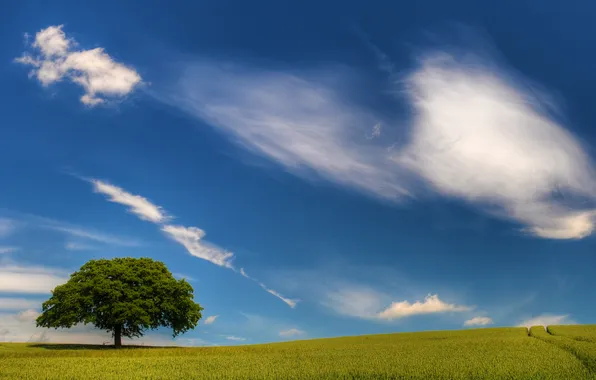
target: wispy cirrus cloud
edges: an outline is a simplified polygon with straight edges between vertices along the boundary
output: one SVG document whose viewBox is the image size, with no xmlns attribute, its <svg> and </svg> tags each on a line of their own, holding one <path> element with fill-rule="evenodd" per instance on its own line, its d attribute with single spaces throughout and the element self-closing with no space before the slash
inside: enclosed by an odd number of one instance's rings
<svg viewBox="0 0 596 380">
<path fill-rule="evenodd" d="M 182 109 L 231 135 L 234 140 L 246 148 L 277 162 L 291 172 L 311 179 L 322 177 L 337 183 L 386 198 L 396 199 L 408 193 L 399 179 L 404 175 L 387 157 L 385 147 L 365 137 L 372 126 L 379 125 L 379 118 L 347 101 L 330 87 L 319 81 L 324 77 L 337 77 L 337 73 L 323 72 L 308 76 L 285 72 L 263 70 L 235 65 L 228 65 L 217 62 L 201 61 L 185 67 L 182 75 L 171 90 L 164 95 L 158 95 L 160 99 Z"/>
<path fill-rule="evenodd" d="M 593 233 L 596 214 L 596 184 L 593 161 L 579 140 L 551 113 L 553 102 L 525 79 L 498 65 L 490 57 L 436 49 L 420 57 L 415 68 L 398 80 L 393 76 L 395 91 L 412 111 L 399 122 L 389 123 L 375 112 L 351 103 L 345 93 L 349 80 L 332 70 L 313 73 L 261 69 L 202 60 L 185 65 L 175 83 L 156 96 L 161 100 L 180 108 L 227 134 L 240 145 L 281 165 L 289 171 L 310 179 L 324 179 L 383 199 L 398 200 L 423 194 L 420 190 L 426 188 L 447 198 L 461 199 L 495 216 L 521 225 L 523 231 L 536 237 L 554 239 L 580 239 Z M 332 77 L 335 82 L 323 81 L 324 77 Z M 389 59 L 383 52 L 382 58 L 386 65 Z M 407 137 L 396 143 L 395 136 Z"/>
<path fill-rule="evenodd" d="M 110 201 L 129 207 L 131 211 L 141 219 L 148 221 L 160 226 L 161 231 L 167 236 L 184 247 L 191 255 L 207 261 L 219 266 L 233 270 L 238 272 L 233 265 L 234 254 L 204 240 L 205 233 L 202 229 L 195 227 L 188 227 L 180 225 L 166 224 L 171 218 L 161 207 L 154 204 L 147 199 L 141 196 L 132 194 L 121 188 L 97 179 L 84 179 L 92 184 L 95 192 L 110 196 Z M 269 293 L 280 299 L 291 307 L 295 307 L 295 301 L 284 297 L 279 293 L 267 287 L 262 283 L 254 279 L 247 276 L 242 268 L 239 273 L 257 282 L 259 286 Z"/>
<path fill-rule="evenodd" d="M 298 299 L 291 299 L 283 296 L 278 292 L 269 288 L 264 284 L 258 280 L 248 275 L 243 267 L 238 270 L 234 269 L 236 271 L 242 275 L 242 276 L 255 282 L 263 289 L 274 296 L 278 298 L 292 308 L 296 307 L 296 306 L 299 301 Z"/>
<path fill-rule="evenodd" d="M 493 324 L 493 320 L 489 317 L 487 317 L 477 316 L 465 321 L 463 326 L 484 326 L 488 325 Z"/>
<path fill-rule="evenodd" d="M 90 180 L 95 192 L 103 194 L 107 196 L 109 201 L 123 205 L 128 207 L 130 212 L 134 214 L 141 219 L 155 223 L 163 223 L 171 219 L 160 206 L 155 205 L 147 199 L 138 195 L 134 195 L 125 191 L 121 188 L 96 179 Z"/>
<path fill-rule="evenodd" d="M 80 101 L 88 106 L 94 106 L 105 102 L 109 99 L 120 98 L 133 92 L 141 83 L 141 77 L 133 68 L 117 62 L 100 47 L 87 50 L 75 50 L 77 43 L 71 38 L 67 37 L 62 25 L 48 27 L 37 32 L 31 46 L 36 53 L 27 52 L 15 60 L 16 62 L 33 67 L 30 76 L 36 78 L 45 87 L 65 79 L 84 88 L 85 92 Z"/>
<path fill-rule="evenodd" d="M 164 225 L 161 229 L 171 238 L 185 247 L 190 254 L 194 256 L 208 261 L 219 266 L 229 268 L 233 268 L 231 260 L 232 260 L 234 256 L 232 252 L 226 251 L 202 240 L 205 235 L 204 231 L 196 227 L 187 227 L 176 225 Z"/>
<path fill-rule="evenodd" d="M 12 253 L 19 250 L 19 248 L 18 247 L 8 246 L 0 246 L 0 254 L 7 254 Z"/>
</svg>

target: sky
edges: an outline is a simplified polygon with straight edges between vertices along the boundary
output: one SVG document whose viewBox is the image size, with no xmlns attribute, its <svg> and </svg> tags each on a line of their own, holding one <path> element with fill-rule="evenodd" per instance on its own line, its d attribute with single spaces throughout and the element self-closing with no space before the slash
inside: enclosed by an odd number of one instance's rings
<svg viewBox="0 0 596 380">
<path fill-rule="evenodd" d="M 592 300 L 596 216 L 595 135 L 596 115 L 593 97 L 596 4 L 578 0 L 572 8 L 555 1 L 447 2 L 268 1 L 124 2 L 23 1 L 6 6 L 0 17 L 0 80 L 2 84 L 0 149 L 0 341 L 110 342 L 110 336 L 87 325 L 65 330 L 35 328 L 35 319 L 52 290 L 91 258 L 148 257 L 164 262 L 176 278 L 184 278 L 195 288 L 195 300 L 205 308 L 197 328 L 175 339 L 166 328 L 150 332 L 137 342 L 144 344 L 229 345 L 393 332 L 595 322 L 596 306 Z"/>
</svg>

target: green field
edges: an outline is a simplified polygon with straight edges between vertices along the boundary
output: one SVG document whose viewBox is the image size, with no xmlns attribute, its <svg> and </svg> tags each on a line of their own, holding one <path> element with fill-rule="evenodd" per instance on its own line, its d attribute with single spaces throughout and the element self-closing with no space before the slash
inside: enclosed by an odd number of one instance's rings
<svg viewBox="0 0 596 380">
<path fill-rule="evenodd" d="M 115 349 L 98 346 L 82 346 L 0 343 L 0 379 L 361 379 L 596 379 L 596 342 L 589 340 L 596 337 L 596 325 L 586 326 L 553 326 L 547 331 L 541 327 L 532 328 L 530 333 L 524 328 L 504 328 L 391 334 L 311 340 L 282 343 L 228 347 L 164 348 L 139 347 Z"/>
</svg>

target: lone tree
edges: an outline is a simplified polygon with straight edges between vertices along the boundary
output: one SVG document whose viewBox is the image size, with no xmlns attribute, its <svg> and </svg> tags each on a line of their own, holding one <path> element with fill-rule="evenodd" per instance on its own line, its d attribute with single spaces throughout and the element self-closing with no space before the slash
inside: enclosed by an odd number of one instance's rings
<svg viewBox="0 0 596 380">
<path fill-rule="evenodd" d="M 66 283 L 55 288 L 50 299 L 43 303 L 42 312 L 36 321 L 38 327 L 56 328 L 70 328 L 79 323 L 92 324 L 99 329 L 112 332 L 115 347 L 121 347 L 121 337 L 142 337 L 146 329 L 155 329 L 161 326 L 172 328 L 174 337 L 196 327 L 201 315 L 202 307 L 193 301 L 193 289 L 189 283 L 183 279 L 177 281 L 163 263 L 149 258 L 116 258 L 110 259 L 91 260 L 82 266 L 79 271 L 73 273 Z"/>
</svg>

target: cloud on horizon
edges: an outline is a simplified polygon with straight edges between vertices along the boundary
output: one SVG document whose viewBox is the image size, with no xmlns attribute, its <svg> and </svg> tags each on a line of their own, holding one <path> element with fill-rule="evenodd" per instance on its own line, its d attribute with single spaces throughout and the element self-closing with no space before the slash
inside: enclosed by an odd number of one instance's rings
<svg viewBox="0 0 596 380">
<path fill-rule="evenodd" d="M 57 286 L 64 283 L 68 280 L 68 274 L 64 269 L 41 266 L 21 265 L 9 263 L 0 263 L 0 293 L 39 294 L 48 294 Z"/>
<path fill-rule="evenodd" d="M 80 101 L 90 107 L 104 103 L 109 99 L 120 98 L 132 93 L 141 83 L 141 76 L 132 68 L 117 62 L 100 47 L 87 50 L 73 50 L 78 45 L 72 38 L 68 38 L 63 30 L 63 25 L 48 27 L 37 32 L 31 47 L 36 51 L 34 55 L 27 51 L 20 57 L 15 60 L 16 62 L 33 67 L 29 75 L 35 78 L 45 87 L 65 79 L 84 88 L 85 92 Z"/>
<path fill-rule="evenodd" d="M 522 225 L 521 230 L 536 237 L 554 239 L 579 239 L 590 235 L 594 229 L 596 190 L 593 162 L 580 141 L 552 116 L 553 104 L 546 101 L 547 95 L 525 85 L 526 80 L 497 67 L 490 59 L 470 54 L 458 54 L 437 50 L 421 57 L 415 69 L 393 84 L 411 110 L 411 117 L 402 119 L 408 133 L 405 142 L 398 144 L 390 137 L 405 133 L 400 126 L 388 122 L 374 112 L 352 105 L 337 85 L 326 84 L 321 78 L 338 78 L 338 74 L 329 70 L 309 75 L 200 60 L 186 65 L 174 85 L 164 88 L 156 98 L 183 110 L 227 134 L 238 144 L 283 166 L 286 170 L 309 179 L 321 178 L 384 199 L 399 201 L 419 195 L 423 187 L 448 198 L 460 199 L 483 210 L 489 214 Z"/>
<path fill-rule="evenodd" d="M 423 301 L 416 301 L 413 303 L 406 301 L 394 302 L 388 307 L 377 314 L 377 317 L 381 319 L 391 320 L 400 318 L 409 317 L 415 315 L 430 314 L 452 312 L 463 312 L 473 310 L 473 307 L 447 303 L 439 299 L 438 295 L 433 295 L 429 294 Z"/>
<path fill-rule="evenodd" d="M 517 325 L 519 327 L 525 327 L 529 328 L 535 326 L 544 326 L 545 328 L 551 325 L 557 325 L 574 324 L 578 323 L 572 320 L 568 314 L 562 315 L 547 314 L 543 314 L 538 316 L 526 319 Z"/>
<path fill-rule="evenodd" d="M 305 332 L 299 329 L 295 328 L 291 328 L 289 329 L 280 331 L 279 334 L 280 336 L 285 338 L 289 338 L 297 336 L 301 336 L 305 334 Z"/>
</svg>

